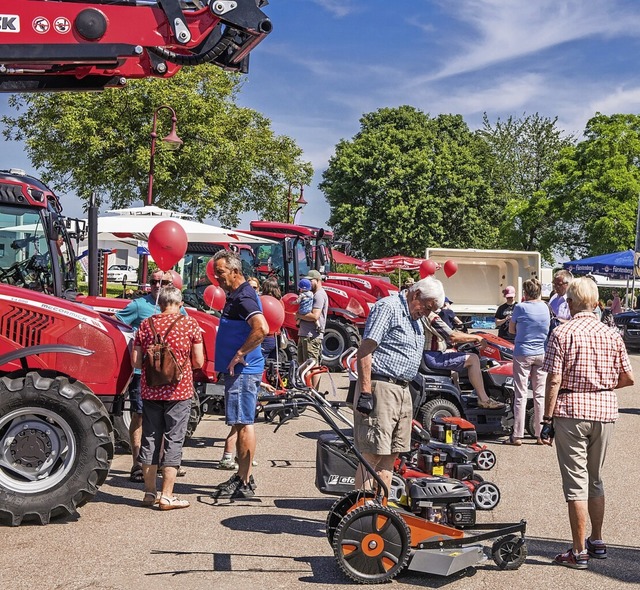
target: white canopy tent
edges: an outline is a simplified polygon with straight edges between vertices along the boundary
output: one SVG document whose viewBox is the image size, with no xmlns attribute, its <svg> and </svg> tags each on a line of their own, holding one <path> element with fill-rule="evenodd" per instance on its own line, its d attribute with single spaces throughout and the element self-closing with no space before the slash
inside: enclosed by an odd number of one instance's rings
<svg viewBox="0 0 640 590">
<path fill-rule="evenodd" d="M 188 218 L 192 216 L 153 206 L 145 206 L 136 208 L 108 211 L 115 214 L 108 216 L 102 216 L 98 218 L 98 234 L 100 239 L 128 241 L 134 240 L 147 241 L 149 233 L 155 226 L 163 221 L 170 220 L 175 221 L 183 227 L 187 235 L 189 242 L 198 242 L 228 244 L 241 243 L 273 243 L 273 241 L 260 237 L 233 230 L 226 229 L 216 226 L 198 222 Z"/>
</svg>

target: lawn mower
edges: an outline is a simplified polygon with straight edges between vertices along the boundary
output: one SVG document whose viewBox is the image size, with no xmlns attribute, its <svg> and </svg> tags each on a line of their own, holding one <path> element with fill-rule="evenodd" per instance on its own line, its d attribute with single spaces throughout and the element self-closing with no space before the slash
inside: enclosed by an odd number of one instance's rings
<svg viewBox="0 0 640 590">
<path fill-rule="evenodd" d="M 507 524 L 476 524 L 475 509 L 468 488 L 456 480 L 445 478 L 427 478 L 405 481 L 395 474 L 390 490 L 338 426 L 331 408 L 306 391 L 288 391 L 284 397 L 274 398 L 272 409 L 292 409 L 292 415 L 297 415 L 300 407 L 311 407 L 317 411 L 341 441 L 348 453 L 353 454 L 361 467 L 367 471 L 376 482 L 376 491 L 353 490 L 338 500 L 332 507 L 327 517 L 327 537 L 332 546 L 337 563 L 346 576 L 359 583 L 373 584 L 389 581 L 405 569 L 444 576 L 470 570 L 488 559 L 480 542 L 495 539 L 491 549 L 491 556 L 499 569 L 518 569 L 526 559 L 527 551 L 525 540 L 526 521 Z M 475 526 L 477 530 L 470 533 L 467 529 Z"/>
</svg>

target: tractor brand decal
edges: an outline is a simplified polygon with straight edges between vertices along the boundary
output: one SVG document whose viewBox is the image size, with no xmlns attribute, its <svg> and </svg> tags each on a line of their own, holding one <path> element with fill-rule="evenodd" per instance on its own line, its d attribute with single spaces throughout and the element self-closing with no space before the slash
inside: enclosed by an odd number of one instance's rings
<svg viewBox="0 0 640 590">
<path fill-rule="evenodd" d="M 327 485 L 355 485 L 355 477 L 349 476 L 329 475 Z"/>
<path fill-rule="evenodd" d="M 64 34 L 68 33 L 71 29 L 71 23 L 67 18 L 63 17 L 58 17 L 53 21 L 53 26 L 55 31 L 60 34 Z"/>
<path fill-rule="evenodd" d="M 19 33 L 20 31 L 20 20 L 18 15 L 0 15 L 0 32 Z"/>
<path fill-rule="evenodd" d="M 347 297 L 347 293 L 342 290 L 335 288 L 336 287 L 325 285 L 324 283 L 323 288 L 326 292 L 332 293 L 336 295 L 341 296 L 346 298 Z"/>
<path fill-rule="evenodd" d="M 47 18 L 43 17 L 36 17 L 32 23 L 33 28 L 35 32 L 40 34 L 44 34 L 48 32 L 50 28 L 50 23 Z"/>
<path fill-rule="evenodd" d="M 98 319 L 87 316 L 81 313 L 66 309 L 53 305 L 47 303 L 34 301 L 22 298 L 14 297 L 0 294 L 0 299 L 25 306 L 37 307 L 47 311 L 72 318 L 76 320 L 93 326 L 107 333 L 107 327 Z"/>
</svg>

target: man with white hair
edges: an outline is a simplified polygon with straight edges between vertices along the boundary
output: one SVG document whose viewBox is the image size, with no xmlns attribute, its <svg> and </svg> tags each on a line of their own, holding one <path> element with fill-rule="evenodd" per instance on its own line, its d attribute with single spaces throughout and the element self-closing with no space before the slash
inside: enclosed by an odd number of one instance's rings
<svg viewBox="0 0 640 590">
<path fill-rule="evenodd" d="M 572 319 L 559 326 L 551 333 L 542 367 L 548 374 L 546 385 L 545 408 L 540 436 L 542 442 L 550 446 L 555 442 L 565 498 L 567 502 L 573 543 L 571 548 L 555 557 L 556 564 L 575 569 L 587 569 L 589 558 L 604 559 L 608 556 L 602 533 L 605 505 L 602 471 L 608 444 L 612 436 L 618 415 L 617 397 L 614 390 L 634 384 L 634 377 L 624 343 L 620 335 L 598 320 L 593 311 L 598 301 L 597 285 L 589 278 L 584 277 L 572 280 L 566 291 L 566 299 Z M 586 536 L 587 515 L 591 523 L 591 534 Z"/>
<path fill-rule="evenodd" d="M 362 343 L 358 351 L 358 381 L 356 385 L 354 412 L 354 437 L 356 446 L 388 488 L 390 484 L 394 462 L 399 453 L 409 451 L 411 438 L 412 400 L 407 384 L 418 374 L 424 342 L 424 332 L 420 322 L 420 318 L 439 308 L 445 299 L 441 282 L 430 276 L 409 286 L 407 291 L 381 299 L 373 306 L 367 319 Z M 371 488 L 373 478 L 360 466 L 356 473 L 356 489 Z"/>
</svg>

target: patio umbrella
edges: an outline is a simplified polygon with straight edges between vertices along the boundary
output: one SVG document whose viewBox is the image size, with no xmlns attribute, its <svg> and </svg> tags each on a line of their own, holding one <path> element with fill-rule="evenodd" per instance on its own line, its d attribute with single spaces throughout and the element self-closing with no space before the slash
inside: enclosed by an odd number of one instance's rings
<svg viewBox="0 0 640 590">
<path fill-rule="evenodd" d="M 419 270 L 420 266 L 426 259 L 421 258 L 417 258 L 401 255 L 396 255 L 391 257 L 376 259 L 367 262 L 359 267 L 368 272 L 384 273 L 388 274 L 398 270 L 399 278 L 399 283 L 401 276 L 401 270 L 410 271 Z"/>
<path fill-rule="evenodd" d="M 115 239 L 123 240 L 128 239 L 147 241 L 149 234 L 154 227 L 161 222 L 169 219 L 180 224 L 185 231 L 190 242 L 223 243 L 274 243 L 268 239 L 195 221 L 189 215 L 153 206 L 108 211 L 114 215 L 98 217 L 98 233 L 104 239 L 110 239 L 109 233 Z"/>
</svg>

